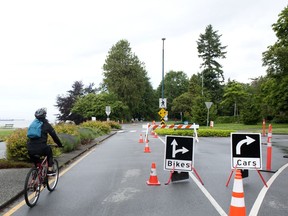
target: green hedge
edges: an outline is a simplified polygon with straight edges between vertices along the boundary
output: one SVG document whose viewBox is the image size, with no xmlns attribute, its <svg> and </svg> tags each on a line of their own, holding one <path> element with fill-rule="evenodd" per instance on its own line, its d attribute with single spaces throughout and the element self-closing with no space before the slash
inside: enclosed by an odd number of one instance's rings
<svg viewBox="0 0 288 216">
<path fill-rule="evenodd" d="M 92 121 L 87 121 L 85 122 L 81 124 L 80 123 L 80 127 L 86 127 L 94 129 L 97 129 L 103 133 L 102 135 L 107 134 L 111 132 L 111 127 L 108 122 Z"/>
<path fill-rule="evenodd" d="M 84 123 L 79 126 L 72 124 L 60 124 L 53 126 L 60 139 L 64 147 L 63 149 L 56 148 L 52 148 L 54 157 L 61 154 L 61 152 L 69 152 L 75 150 L 79 145 L 84 144 L 90 143 L 94 139 L 99 136 L 107 134 L 111 132 L 111 126 L 106 122 L 93 121 L 89 121 Z M 22 129 L 16 129 L 7 137 L 6 142 L 6 156 L 8 160 L 19 161 L 30 161 L 28 154 L 27 148 L 27 144 L 28 138 L 26 137 L 27 131 L 27 127 Z M 54 144 L 53 139 L 48 135 L 48 144 Z M 117 123 L 112 123 L 113 127 L 118 127 Z"/>
<path fill-rule="evenodd" d="M 229 134 L 236 131 L 234 130 L 226 130 L 208 129 L 198 129 L 197 132 L 198 137 L 228 137 L 231 135 Z M 156 129 L 155 132 L 159 135 L 170 135 L 189 136 L 193 136 L 194 134 L 194 130 L 186 130 L 182 129 L 178 130 L 170 129 Z"/>
</svg>

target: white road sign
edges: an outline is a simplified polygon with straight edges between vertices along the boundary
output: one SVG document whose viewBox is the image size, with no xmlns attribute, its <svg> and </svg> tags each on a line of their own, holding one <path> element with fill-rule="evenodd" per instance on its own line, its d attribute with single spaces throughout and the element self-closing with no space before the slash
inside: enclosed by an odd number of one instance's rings
<svg viewBox="0 0 288 216">
<path fill-rule="evenodd" d="M 166 138 L 164 165 L 164 170 L 185 171 L 192 171 L 193 164 L 194 162 L 193 157 L 194 153 L 193 149 L 194 141 L 194 137 L 182 136 L 173 136 L 168 135 Z"/>
<path fill-rule="evenodd" d="M 236 167 L 240 169 L 262 169 L 262 157 L 261 138 L 261 134 L 259 133 L 231 133 L 231 165 L 232 169 L 236 168 Z"/>
</svg>

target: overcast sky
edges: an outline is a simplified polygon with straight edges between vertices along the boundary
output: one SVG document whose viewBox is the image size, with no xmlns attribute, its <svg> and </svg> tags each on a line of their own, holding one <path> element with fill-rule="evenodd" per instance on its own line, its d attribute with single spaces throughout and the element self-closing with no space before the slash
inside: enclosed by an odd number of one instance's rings
<svg viewBox="0 0 288 216">
<path fill-rule="evenodd" d="M 75 81 L 82 81 L 85 85 L 94 82 L 97 87 L 104 77 L 102 68 L 109 50 L 121 39 L 127 39 L 132 50 L 145 65 L 153 87 L 155 90 L 162 80 L 162 37 L 166 38 L 164 45 L 165 59 L 164 69 L 165 73 L 171 70 L 185 72 L 189 78 L 198 72 L 202 60 L 198 58 L 197 45 L 196 41 L 210 23 L 221 36 L 221 44 L 228 45 L 226 59 L 217 60 L 223 66 L 225 81 L 229 79 L 247 83 L 253 78 L 267 74 L 262 66 L 262 52 L 266 51 L 268 46 L 274 44 L 276 37 L 270 25 L 276 22 L 279 14 L 287 5 L 287 0 L 151 0 L 110 0 L 48 1 L 11 0 L 0 2 L 0 68 L 1 74 L 0 97 L 0 119 L 7 118 L 14 118 L 33 119 L 35 110 L 41 107 L 48 107 L 48 117 L 51 121 L 59 111 L 54 107 L 57 95 L 65 95 Z"/>
</svg>

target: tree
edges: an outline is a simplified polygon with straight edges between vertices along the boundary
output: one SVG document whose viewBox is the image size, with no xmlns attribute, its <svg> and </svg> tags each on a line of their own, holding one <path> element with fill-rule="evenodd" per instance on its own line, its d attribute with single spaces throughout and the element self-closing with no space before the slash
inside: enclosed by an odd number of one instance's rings
<svg viewBox="0 0 288 216">
<path fill-rule="evenodd" d="M 107 119 L 107 115 L 105 111 L 106 106 L 110 106 L 111 108 L 110 119 L 119 120 L 127 119 L 126 118 L 128 114 L 129 116 L 129 110 L 127 106 L 122 102 L 117 100 L 117 99 L 116 95 L 112 94 L 104 93 L 97 94 L 91 93 L 87 95 L 78 99 L 75 103 L 71 111 L 72 111 L 73 114 L 77 114 L 82 116 L 87 119 L 91 119 L 92 117 L 96 117 L 97 120 L 105 120 Z"/>
<path fill-rule="evenodd" d="M 236 81 L 229 81 L 225 87 L 224 88 L 224 92 L 223 99 L 221 103 L 221 106 L 226 107 L 226 110 L 228 110 L 227 114 L 230 115 L 238 116 L 246 100 L 248 94 L 247 93 L 245 89 L 245 84 L 240 83 Z"/>
<path fill-rule="evenodd" d="M 209 91 L 212 97 L 214 103 L 218 103 L 222 97 L 223 89 L 221 84 L 224 82 L 224 77 L 222 67 L 222 65 L 216 61 L 217 59 L 221 58 L 221 59 L 225 58 L 226 53 L 225 50 L 227 46 L 222 46 L 220 40 L 222 35 L 218 35 L 218 31 L 214 31 L 212 25 L 208 25 L 205 30 L 205 34 L 200 34 L 199 40 L 197 41 L 198 57 L 202 58 L 203 62 L 200 67 L 203 68 L 202 75 L 202 83 L 203 83 L 202 87 Z"/>
<path fill-rule="evenodd" d="M 260 107 L 259 107 L 257 102 L 256 101 L 256 95 L 251 94 L 246 99 L 242 109 L 241 116 L 243 123 L 247 125 L 256 125 L 259 121 L 261 119 L 260 114 Z"/>
<path fill-rule="evenodd" d="M 89 84 L 86 88 L 84 85 L 81 81 L 75 81 L 72 85 L 72 90 L 67 91 L 68 95 L 61 95 L 63 96 L 58 95 L 56 99 L 56 105 L 55 105 L 59 110 L 60 114 L 56 118 L 61 121 L 66 121 L 68 120 L 73 121 L 77 124 L 78 124 L 84 121 L 85 119 L 83 116 L 76 114 L 71 113 L 71 109 L 72 109 L 74 104 L 79 97 L 82 97 L 87 94 L 90 93 L 96 92 L 96 89 L 92 87 L 94 87 L 94 83 Z"/>
<path fill-rule="evenodd" d="M 279 79 L 268 77 L 261 83 L 262 106 L 262 112 L 267 119 L 272 120 L 272 119 L 276 122 L 283 123 L 288 121 L 288 76 L 284 76 L 281 81 Z"/>
<path fill-rule="evenodd" d="M 288 25 L 288 6 L 282 10 L 276 23 L 272 24 L 272 28 L 276 35 L 278 39 L 273 45 L 269 46 L 267 51 L 263 52 L 263 56 L 262 60 L 263 62 L 263 66 L 267 66 L 267 80 L 263 83 L 262 88 L 263 92 L 266 92 L 265 96 L 264 101 L 269 108 L 269 113 L 275 121 L 280 122 L 288 122 L 288 95 L 287 91 L 288 81 Z"/>
<path fill-rule="evenodd" d="M 117 97 L 117 99 L 121 101 L 128 106 L 131 113 L 133 117 L 140 117 L 146 114 L 145 111 L 150 109 L 153 95 L 153 89 L 146 72 L 144 63 L 142 63 L 134 53 L 132 53 L 129 42 L 126 40 L 121 40 L 114 45 L 113 45 L 109 52 L 107 57 L 103 66 L 104 71 L 103 74 L 104 75 L 103 84 L 109 93 L 114 93 Z"/>
<path fill-rule="evenodd" d="M 171 110 L 175 113 L 183 113 L 185 117 L 186 115 L 184 114 L 186 114 L 191 117 L 192 117 L 192 109 L 193 99 L 193 95 L 188 92 L 186 92 L 182 94 L 174 99 L 172 103 L 172 107 Z"/>
<path fill-rule="evenodd" d="M 268 66 L 267 71 L 268 75 L 280 78 L 281 80 L 281 76 L 284 75 L 284 76 L 288 75 L 288 36 L 287 38 L 288 32 L 288 6 L 284 8 L 284 9 L 279 15 L 279 17 L 276 23 L 272 24 L 272 28 L 276 35 L 278 39 L 275 43 L 274 45 L 268 46 L 268 50 L 263 53 L 263 66 Z"/>
</svg>

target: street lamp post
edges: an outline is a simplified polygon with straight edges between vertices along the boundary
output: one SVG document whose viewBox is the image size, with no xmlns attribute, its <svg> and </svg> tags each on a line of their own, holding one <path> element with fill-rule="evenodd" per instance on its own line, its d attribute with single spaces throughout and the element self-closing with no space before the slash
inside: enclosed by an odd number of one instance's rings
<svg viewBox="0 0 288 216">
<path fill-rule="evenodd" d="M 162 56 L 162 99 L 164 99 L 164 42 L 166 38 L 162 38 L 163 43 Z"/>
</svg>

